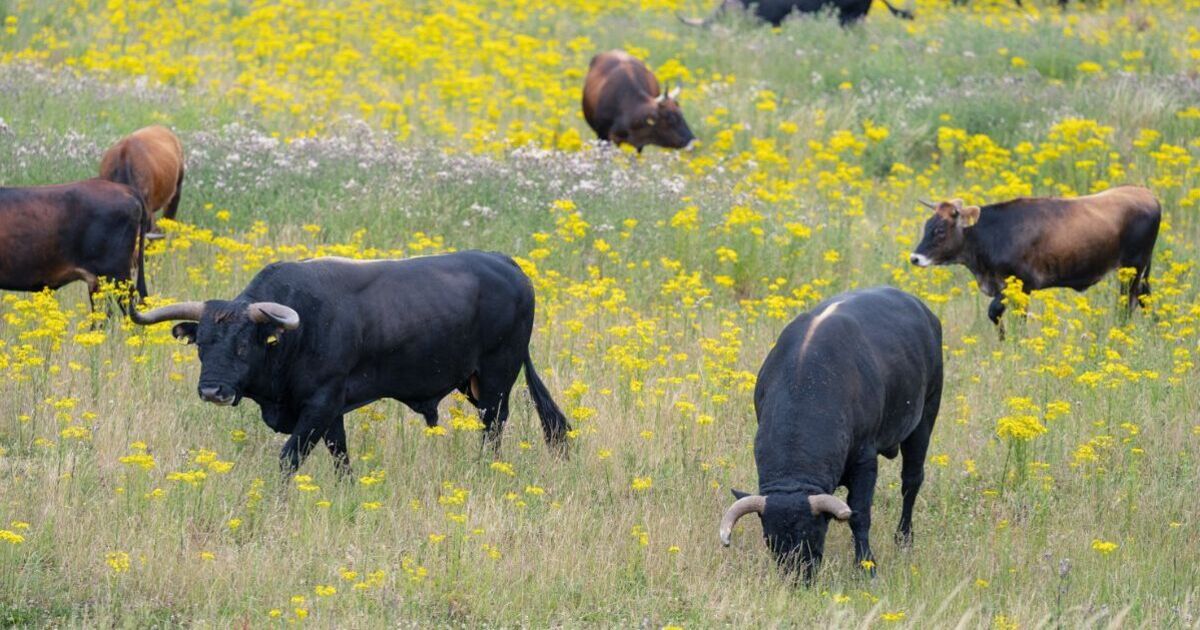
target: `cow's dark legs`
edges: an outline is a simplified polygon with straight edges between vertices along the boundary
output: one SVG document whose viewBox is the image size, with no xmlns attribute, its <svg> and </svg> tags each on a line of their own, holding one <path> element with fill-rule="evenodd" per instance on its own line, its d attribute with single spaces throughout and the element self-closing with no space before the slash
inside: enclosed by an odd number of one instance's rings
<svg viewBox="0 0 1200 630">
<path fill-rule="evenodd" d="M 923 482 L 925 460 L 933 427 L 940 408 L 941 388 L 941 377 L 939 373 L 936 385 L 926 397 L 921 424 L 901 443 L 902 463 L 901 479 L 902 505 L 902 513 L 895 536 L 896 544 L 903 547 L 911 546 L 912 539 L 912 514 L 916 497 Z"/>
<path fill-rule="evenodd" d="M 176 189 L 173 195 L 165 209 L 163 214 L 163 218 L 174 220 L 177 213 L 181 198 L 182 186 L 184 178 L 184 172 L 181 170 L 177 179 Z"/>
<path fill-rule="evenodd" d="M 334 459 L 336 469 L 340 477 L 347 478 L 352 475 L 352 471 L 348 453 L 344 420 L 344 416 L 340 416 L 331 424 L 324 434 L 324 442 Z"/>
<path fill-rule="evenodd" d="M 484 428 L 483 441 L 485 445 L 490 445 L 498 452 L 502 430 L 509 414 L 509 398 L 521 366 L 520 359 L 514 360 L 506 356 L 494 356 L 482 358 L 478 370 L 469 383 L 475 397 L 478 401 L 477 405 Z"/>
<path fill-rule="evenodd" d="M 1005 336 L 1005 330 L 1001 322 L 1001 318 L 1007 308 L 1003 302 L 1003 294 L 998 292 L 993 298 L 989 305 L 987 313 L 989 318 L 997 328 L 998 333 L 1000 340 L 1004 340 Z"/>
<path fill-rule="evenodd" d="M 339 380 L 328 385 L 305 402 L 292 435 L 285 444 L 280 455 L 281 470 L 287 475 L 295 473 L 316 444 L 327 434 L 335 420 L 341 418 L 344 405 L 344 384 Z M 342 424 L 342 443 L 345 444 L 344 427 Z"/>
<path fill-rule="evenodd" d="M 495 451 L 499 450 L 503 428 L 509 414 L 509 392 L 503 392 L 497 401 L 486 407 L 481 408 L 482 421 L 485 426 L 483 440 L 484 445 L 490 445 Z"/>
<path fill-rule="evenodd" d="M 847 503 L 853 512 L 849 520 L 855 548 L 855 561 L 860 564 L 869 561 L 870 576 L 875 577 L 874 558 L 870 549 L 869 534 L 871 523 L 871 509 L 878 470 L 878 458 L 874 452 L 864 455 L 855 465 L 846 485 L 849 489 Z"/>
</svg>

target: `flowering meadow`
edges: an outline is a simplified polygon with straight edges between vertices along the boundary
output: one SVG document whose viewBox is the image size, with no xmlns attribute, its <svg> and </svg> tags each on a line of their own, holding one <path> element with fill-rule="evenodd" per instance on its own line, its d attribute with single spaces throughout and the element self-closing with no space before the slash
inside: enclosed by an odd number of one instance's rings
<svg viewBox="0 0 1200 630">
<path fill-rule="evenodd" d="M 320 447 L 293 479 L 281 478 L 276 457 L 284 439 L 264 425 L 253 402 L 226 409 L 199 401 L 196 351 L 173 340 L 169 325 L 133 327 L 115 307 L 90 315 L 82 283 L 40 294 L 0 292 L 0 626 L 521 626 L 686 627 L 734 626 L 1197 627 L 1200 618 L 1200 298 L 1200 0 L 1042 2 L 915 0 L 916 21 L 897 21 L 880 8 L 850 30 L 825 17 L 765 28 L 732 14 L 710 29 L 689 29 L 673 17 L 711 12 L 716 0 L 283 0 L 0 0 L 0 184 L 17 187 L 93 177 L 102 151 L 122 135 L 153 122 L 171 126 L 183 140 L 188 166 L 179 218 L 146 253 L 151 302 L 233 297 L 265 263 L 316 256 L 405 257 L 477 247 L 516 257 L 538 292 L 533 362 L 573 424 L 569 459 L 549 453 L 522 384 L 499 452 L 481 449 L 480 424 L 466 399 L 446 399 L 436 428 L 392 400 L 347 415 L 354 476 L 342 482 Z M 900 510 L 899 463 L 882 460 L 873 513 L 878 578 L 854 563 L 848 528 L 832 525 L 822 572 L 810 589 L 792 585 L 776 571 L 756 518 L 743 519 L 728 550 L 717 543 L 717 523 L 735 488 L 755 491 L 753 390 L 757 369 L 783 326 L 825 296 L 885 283 L 919 295 L 943 321 L 947 380 L 908 551 L 890 541 Z M 1123 182 L 1150 186 L 1165 208 L 1145 307 L 1128 316 L 1118 306 L 1119 272 L 1084 293 L 1010 289 L 1004 341 L 986 317 L 987 302 L 964 267 L 914 268 L 907 263 L 928 212 L 917 200 L 958 197 L 981 204 L 1019 196 L 1088 194 Z M 596 145 L 578 110 L 583 77 L 592 54 L 619 46 L 645 59 L 661 81 L 682 85 L 681 104 L 700 146 L 684 154 L 649 147 L 643 155 Z"/>
</svg>

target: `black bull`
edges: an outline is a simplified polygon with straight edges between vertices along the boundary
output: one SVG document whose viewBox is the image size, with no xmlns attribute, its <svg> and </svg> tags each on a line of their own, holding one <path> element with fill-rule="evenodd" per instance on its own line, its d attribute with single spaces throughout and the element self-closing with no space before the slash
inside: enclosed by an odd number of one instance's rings
<svg viewBox="0 0 1200 630">
<path fill-rule="evenodd" d="M 281 466 L 294 472 L 317 442 L 323 440 L 343 472 L 350 470 L 343 415 L 384 397 L 398 400 L 422 415 L 430 426 L 437 424 L 437 403 L 454 390 L 461 390 L 480 411 L 486 440 L 496 442 L 509 413 L 509 393 L 522 367 L 548 443 L 561 448 L 570 426 L 534 370 L 528 348 L 534 321 L 534 294 L 529 279 L 511 259 L 499 254 L 472 251 L 400 261 L 357 261 L 333 258 L 267 265 L 235 299 L 175 304 L 133 316 L 139 325 L 181 319 L 172 332 L 197 344 L 202 365 L 198 391 L 203 399 L 219 404 L 237 404 L 244 396 L 259 404 L 264 422 L 278 432 L 291 435 L 281 452 Z"/>
<path fill-rule="evenodd" d="M 678 17 L 683 23 L 694 26 L 707 26 L 716 20 L 721 14 L 731 9 L 743 9 L 751 11 L 755 17 L 776 26 L 780 26 L 789 15 L 814 14 L 829 10 L 836 10 L 840 24 L 845 26 L 863 19 L 870 10 L 873 0 L 723 0 L 709 17 L 703 19 Z M 913 19 L 913 13 L 895 7 L 887 0 L 881 1 L 894 16 L 905 19 Z"/>
<path fill-rule="evenodd" d="M 849 522 L 858 563 L 873 559 L 869 543 L 871 509 L 878 468 L 878 454 L 890 458 L 902 453 L 901 491 L 904 503 L 896 537 L 901 545 L 911 541 L 911 519 L 915 498 L 923 480 L 925 456 L 940 404 L 943 380 L 941 323 L 919 299 L 889 287 L 843 293 L 820 304 L 785 328 L 759 371 L 754 399 L 758 423 L 754 452 L 759 478 L 759 494 L 734 493 L 738 498 L 722 519 L 719 538 L 728 546 L 734 524 L 743 514 L 759 513 L 766 542 L 782 566 L 803 569 L 810 579 L 822 560 L 826 533 L 831 519 Z M 832 494 L 838 485 L 849 489 L 846 503 Z"/>
</svg>

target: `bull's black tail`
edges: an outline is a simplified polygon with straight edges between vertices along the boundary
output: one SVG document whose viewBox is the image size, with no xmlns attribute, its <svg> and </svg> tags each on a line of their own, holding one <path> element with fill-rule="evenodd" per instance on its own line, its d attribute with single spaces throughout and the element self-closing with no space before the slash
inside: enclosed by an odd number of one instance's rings
<svg viewBox="0 0 1200 630">
<path fill-rule="evenodd" d="M 893 16 L 903 19 L 912 20 L 914 19 L 914 15 L 911 11 L 903 9 L 899 9 L 894 6 L 887 0 L 882 0 L 883 3 Z"/>
<path fill-rule="evenodd" d="M 532 398 L 543 427 L 546 442 L 552 446 L 561 448 L 565 446 L 567 436 L 570 426 L 565 416 L 553 399 L 535 370 L 531 358 L 527 355 L 523 365 L 527 387 Z"/>
<path fill-rule="evenodd" d="M 135 191 L 137 197 L 142 203 L 141 221 L 139 222 L 138 237 L 136 291 L 139 297 L 139 303 L 146 298 L 148 294 L 148 290 L 145 278 L 145 249 L 146 235 L 151 227 L 151 216 L 145 207 L 145 202 L 141 197 L 140 192 Z M 131 301 L 131 312 L 134 304 Z"/>
</svg>

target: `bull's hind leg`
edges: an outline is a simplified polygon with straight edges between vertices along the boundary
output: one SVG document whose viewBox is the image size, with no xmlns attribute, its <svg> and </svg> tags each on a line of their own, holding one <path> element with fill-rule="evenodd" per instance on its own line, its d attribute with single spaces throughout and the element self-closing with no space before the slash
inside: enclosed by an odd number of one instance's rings
<svg viewBox="0 0 1200 630">
<path fill-rule="evenodd" d="M 501 361 L 491 361 L 484 359 L 476 376 L 472 378 L 472 389 L 484 428 L 483 442 L 492 446 L 495 451 L 499 449 L 502 431 L 509 414 L 509 397 L 520 368 L 519 361 L 510 366 Z"/>
<path fill-rule="evenodd" d="M 181 199 L 182 186 L 184 178 L 184 171 L 181 170 L 177 179 L 176 187 L 173 195 L 167 205 L 163 214 L 163 218 L 171 220 L 175 219 Z"/>
<path fill-rule="evenodd" d="M 896 543 L 903 547 L 911 546 L 912 540 L 912 514 L 916 497 L 924 480 L 924 467 L 931 434 L 940 407 L 941 389 L 941 378 L 939 374 L 936 386 L 927 394 L 921 422 L 915 430 L 901 443 L 902 469 L 901 473 L 902 513 L 895 536 Z"/>
</svg>

